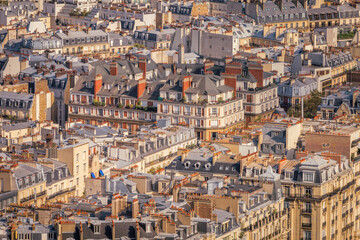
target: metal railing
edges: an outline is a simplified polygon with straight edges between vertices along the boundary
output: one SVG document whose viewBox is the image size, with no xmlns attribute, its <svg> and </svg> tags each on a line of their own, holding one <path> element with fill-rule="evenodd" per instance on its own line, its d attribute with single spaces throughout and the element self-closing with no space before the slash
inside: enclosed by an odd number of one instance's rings
<svg viewBox="0 0 360 240">
<path fill-rule="evenodd" d="M 44 191 L 34 194 L 31 195 L 25 198 L 22 198 L 20 201 L 20 203 L 28 202 L 29 201 L 35 199 L 35 195 L 36 197 L 40 197 L 46 195 L 46 191 Z"/>
<path fill-rule="evenodd" d="M 72 186 L 74 187 L 64 189 L 57 192 L 48 196 L 47 195 L 47 199 L 52 199 L 63 194 L 71 192 L 76 190 L 76 186 Z"/>
</svg>

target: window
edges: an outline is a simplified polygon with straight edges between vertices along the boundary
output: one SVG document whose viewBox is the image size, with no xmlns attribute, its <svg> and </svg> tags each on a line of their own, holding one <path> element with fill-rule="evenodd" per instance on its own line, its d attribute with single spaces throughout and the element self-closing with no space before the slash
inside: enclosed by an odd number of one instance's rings
<svg viewBox="0 0 360 240">
<path fill-rule="evenodd" d="M 217 108 L 212 108 L 211 113 L 211 115 L 217 115 Z"/>
<path fill-rule="evenodd" d="M 76 174 L 80 173 L 79 172 L 79 165 L 77 165 L 76 168 Z"/>
<path fill-rule="evenodd" d="M 284 191 L 285 196 L 290 196 L 290 187 L 289 186 L 285 186 Z"/>
<path fill-rule="evenodd" d="M 217 127 L 218 125 L 218 121 L 216 120 L 211 120 L 211 127 Z"/>
<path fill-rule="evenodd" d="M 79 159 L 79 153 L 77 153 L 76 156 L 76 160 L 78 163 Z"/>
<path fill-rule="evenodd" d="M 285 178 L 290 179 L 292 179 L 292 173 L 290 172 L 286 172 L 285 174 Z"/>
<path fill-rule="evenodd" d="M 304 173 L 304 181 L 314 182 L 313 181 L 313 173 Z"/>
<path fill-rule="evenodd" d="M 310 188 L 305 188 L 305 196 L 307 197 L 311 197 L 312 195 L 312 189 Z"/>
<path fill-rule="evenodd" d="M 311 240 L 311 231 L 304 231 L 303 235 L 304 239 L 305 240 Z"/>
<path fill-rule="evenodd" d="M 311 203 L 309 202 L 305 202 L 304 205 L 304 212 L 309 213 L 311 213 L 312 208 L 311 207 Z"/>
<path fill-rule="evenodd" d="M 98 225 L 94 225 L 94 233 L 100 233 L 100 226 Z"/>
</svg>

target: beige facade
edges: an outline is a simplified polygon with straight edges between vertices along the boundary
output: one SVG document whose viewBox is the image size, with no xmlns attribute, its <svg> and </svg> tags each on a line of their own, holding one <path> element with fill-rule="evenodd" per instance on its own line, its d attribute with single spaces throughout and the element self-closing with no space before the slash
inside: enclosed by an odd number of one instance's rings
<svg viewBox="0 0 360 240">
<path fill-rule="evenodd" d="M 89 168 L 89 146 L 88 142 L 73 142 L 73 144 L 68 145 L 58 149 L 58 160 L 67 164 L 70 172 L 74 179 L 74 186 L 76 186 L 76 190 L 75 195 L 78 196 L 82 196 L 85 190 L 85 178 L 90 177 Z"/>
</svg>

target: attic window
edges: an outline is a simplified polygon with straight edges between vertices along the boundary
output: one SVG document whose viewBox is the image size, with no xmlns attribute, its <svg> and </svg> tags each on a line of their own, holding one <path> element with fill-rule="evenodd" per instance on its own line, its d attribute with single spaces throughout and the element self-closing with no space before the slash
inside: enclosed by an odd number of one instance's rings
<svg viewBox="0 0 360 240">
<path fill-rule="evenodd" d="M 195 168 L 198 169 L 199 169 L 201 164 L 198 162 L 197 161 L 194 165 Z"/>
<path fill-rule="evenodd" d="M 206 170 L 210 170 L 211 165 L 212 164 L 208 163 L 206 165 L 205 163 L 205 168 Z"/>
<path fill-rule="evenodd" d="M 185 168 L 189 168 L 190 166 L 190 162 L 188 161 L 184 163 Z"/>
<path fill-rule="evenodd" d="M 98 225 L 94 225 L 94 233 L 100 233 L 100 226 Z"/>
</svg>

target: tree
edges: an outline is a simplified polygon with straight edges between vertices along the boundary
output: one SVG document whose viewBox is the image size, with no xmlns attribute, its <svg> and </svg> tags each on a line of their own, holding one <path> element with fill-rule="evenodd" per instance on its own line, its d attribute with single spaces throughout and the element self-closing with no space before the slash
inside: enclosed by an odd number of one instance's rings
<svg viewBox="0 0 360 240">
<path fill-rule="evenodd" d="M 304 102 L 304 117 L 307 118 L 314 118 L 317 114 L 318 107 L 321 103 L 321 99 L 323 96 L 324 95 L 316 90 L 311 93 L 311 98 L 305 101 Z"/>
<path fill-rule="evenodd" d="M 311 95 L 310 99 L 304 100 L 304 117 L 307 118 L 314 118 L 317 114 L 318 107 L 321 103 L 321 98 L 324 95 L 316 90 L 312 92 Z M 288 109 L 287 114 L 289 116 L 298 117 L 296 118 L 301 117 L 301 103 L 294 106 L 293 106 Z"/>
</svg>

